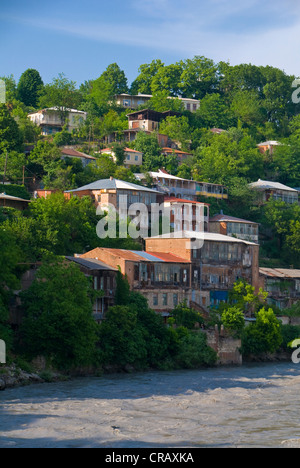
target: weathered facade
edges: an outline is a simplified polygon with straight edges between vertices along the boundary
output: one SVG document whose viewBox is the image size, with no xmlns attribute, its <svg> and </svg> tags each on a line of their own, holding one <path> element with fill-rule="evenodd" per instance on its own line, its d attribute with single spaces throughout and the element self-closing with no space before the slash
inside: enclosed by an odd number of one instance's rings
<svg viewBox="0 0 300 468">
<path fill-rule="evenodd" d="M 232 288 L 234 283 L 239 279 L 244 279 L 250 284 L 254 286 L 257 292 L 259 288 L 259 245 L 254 243 L 213 233 L 205 232 L 201 233 L 189 232 L 186 237 L 173 233 L 146 239 L 146 251 L 153 253 L 160 251 L 169 252 L 191 261 L 191 298 L 192 302 L 206 308 L 212 306 L 218 306 L 220 302 L 227 301 L 228 297 L 228 293 Z"/>
<path fill-rule="evenodd" d="M 94 258 L 114 267 L 120 267 L 122 273 L 127 276 L 131 289 L 138 291 L 146 297 L 151 308 L 167 316 L 176 305 L 184 300 L 191 306 L 207 313 L 210 306 L 217 306 L 222 302 L 227 301 L 229 291 L 238 279 L 244 279 L 258 291 L 259 286 L 258 245 L 253 243 L 212 233 L 205 232 L 201 233 L 190 232 L 184 237 L 174 234 L 169 234 L 145 239 L 146 247 L 145 251 L 136 251 L 117 249 L 97 248 L 80 256 L 86 259 Z"/>
<path fill-rule="evenodd" d="M 105 315 L 109 307 L 114 305 L 114 301 L 116 288 L 116 279 L 117 269 L 96 259 L 86 259 L 78 257 L 66 257 L 67 260 L 76 263 L 84 274 L 88 277 L 92 278 L 93 287 L 95 291 L 102 291 L 102 296 L 96 299 L 93 305 L 93 317 L 97 322 L 101 322 L 105 317 Z"/>
<path fill-rule="evenodd" d="M 87 117 L 87 113 L 86 112 L 75 109 L 53 107 L 40 110 L 36 112 L 28 114 L 28 118 L 34 123 L 41 128 L 42 135 L 50 135 L 61 131 L 66 124 L 69 132 L 71 132 L 79 127 L 79 125 L 85 121 Z"/>
<path fill-rule="evenodd" d="M 148 301 L 149 307 L 165 316 L 179 303 L 186 299 L 189 303 L 191 299 L 191 286 L 190 261 L 173 254 L 159 252 L 152 254 L 142 251 L 136 251 L 119 249 L 101 248 L 97 248 L 80 256 L 81 259 L 97 259 L 111 266 L 120 267 L 122 274 L 127 277 L 131 290 L 137 291 L 146 297 Z"/>
<path fill-rule="evenodd" d="M 77 197 L 89 196 L 95 203 L 95 207 L 102 206 L 113 205 L 118 210 L 120 206 L 120 197 L 126 197 L 127 207 L 135 203 L 141 203 L 148 207 L 150 211 L 151 204 L 163 202 L 163 195 L 154 190 L 141 186 L 120 180 L 112 178 L 108 179 L 102 179 L 82 187 L 72 190 L 66 191 L 65 195 L 68 199 L 72 196 L 79 196 Z"/>
<path fill-rule="evenodd" d="M 235 237 L 252 242 L 258 243 L 259 237 L 259 227 L 258 223 L 226 215 L 221 213 L 210 218 L 209 223 L 209 228 L 210 232 L 214 232 L 220 234 Z"/>
<path fill-rule="evenodd" d="M 258 181 L 253 183 L 249 184 L 250 188 L 260 193 L 260 198 L 259 202 L 263 204 L 267 202 L 270 198 L 271 199 L 282 201 L 289 204 L 298 203 L 299 194 L 298 190 L 287 186 L 278 182 L 266 181 L 259 179 Z"/>
<path fill-rule="evenodd" d="M 300 270 L 298 269 L 266 268 L 260 267 L 259 270 L 261 286 L 268 294 L 267 302 L 271 306 L 275 306 L 281 309 L 289 308 L 295 303 L 300 300 Z"/>
</svg>

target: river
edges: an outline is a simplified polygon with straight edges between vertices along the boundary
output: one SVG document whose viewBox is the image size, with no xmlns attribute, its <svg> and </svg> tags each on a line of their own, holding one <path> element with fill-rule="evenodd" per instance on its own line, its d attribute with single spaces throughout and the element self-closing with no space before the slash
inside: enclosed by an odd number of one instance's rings
<svg viewBox="0 0 300 468">
<path fill-rule="evenodd" d="M 39 384 L 8 389 L 0 393 L 0 448 L 160 448 L 181 447 L 199 448 L 248 447 L 281 448 L 300 447 L 300 366 L 291 362 L 248 365 L 199 370 L 164 371 L 82 378 L 64 382 Z"/>
</svg>

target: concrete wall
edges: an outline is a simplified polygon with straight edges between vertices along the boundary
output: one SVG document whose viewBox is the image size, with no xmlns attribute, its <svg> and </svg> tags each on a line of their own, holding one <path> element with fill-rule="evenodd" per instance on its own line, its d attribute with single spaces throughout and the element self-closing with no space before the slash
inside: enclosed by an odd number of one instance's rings
<svg viewBox="0 0 300 468">
<path fill-rule="evenodd" d="M 207 344 L 217 352 L 218 358 L 218 364 L 223 365 L 242 365 L 242 356 L 239 350 L 241 346 L 241 340 L 234 338 L 227 333 L 222 329 L 219 331 L 217 325 L 215 330 L 210 331 L 206 331 L 207 337 Z"/>
</svg>

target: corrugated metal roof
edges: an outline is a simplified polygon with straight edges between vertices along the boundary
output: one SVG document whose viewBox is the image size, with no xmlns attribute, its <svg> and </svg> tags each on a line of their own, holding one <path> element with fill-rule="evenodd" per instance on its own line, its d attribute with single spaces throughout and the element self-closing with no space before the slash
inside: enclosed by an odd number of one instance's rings
<svg viewBox="0 0 300 468">
<path fill-rule="evenodd" d="M 272 268 L 268 268 L 260 267 L 259 269 L 259 273 L 265 276 L 274 277 L 274 278 L 291 279 L 300 279 L 300 269 L 292 269 Z"/>
<path fill-rule="evenodd" d="M 113 178 L 109 179 L 103 179 L 99 180 L 87 185 L 71 190 L 65 192 L 67 193 L 72 192 L 78 192 L 88 190 L 113 190 L 120 189 L 136 191 L 150 192 L 153 193 L 160 194 L 158 191 L 142 186 L 135 184 L 116 179 Z"/>
<path fill-rule="evenodd" d="M 160 252 L 155 252 L 151 254 L 154 255 L 161 261 L 162 261 L 170 263 L 191 263 L 191 261 L 170 253 Z"/>
<path fill-rule="evenodd" d="M 121 249 L 107 248 L 97 248 L 79 257 L 79 258 L 94 262 L 94 258 L 95 259 L 101 258 L 101 255 L 107 253 L 111 254 L 112 257 L 118 257 L 124 260 L 126 260 L 138 262 L 142 261 L 153 262 L 159 262 L 182 263 L 190 263 L 190 261 L 182 258 L 176 255 L 169 253 L 152 252 L 132 250 Z"/>
<path fill-rule="evenodd" d="M 232 216 L 221 214 L 217 214 L 219 215 L 216 215 L 211 218 L 210 219 L 211 222 L 218 221 L 220 222 L 225 221 L 241 223 L 254 224 L 259 224 L 253 221 L 249 221 L 244 219 L 237 218 Z"/>
<path fill-rule="evenodd" d="M 28 203 L 31 201 L 29 200 L 24 199 L 17 197 L 13 197 L 15 196 L 8 195 L 4 193 L 0 193 L 0 199 L 16 201 L 26 202 Z"/>
<path fill-rule="evenodd" d="M 269 181 L 265 181 L 260 179 L 256 182 L 248 184 L 253 188 L 264 189 L 273 189 L 289 191 L 297 192 L 298 191 L 294 189 L 278 182 Z"/>
<path fill-rule="evenodd" d="M 258 245 L 258 244 L 241 239 L 233 237 L 215 233 L 209 232 L 183 231 L 183 232 L 179 231 L 177 232 L 173 232 L 157 236 L 149 237 L 148 239 L 154 238 L 159 239 L 166 239 L 164 238 L 170 239 L 175 238 L 189 239 L 193 239 L 207 241 L 228 242 L 243 243 L 249 245 Z"/>
<path fill-rule="evenodd" d="M 146 260 L 152 262 L 161 262 L 161 259 L 158 259 L 155 255 L 148 253 L 144 251 L 130 251 L 132 252 L 140 257 L 140 259 Z"/>
<path fill-rule="evenodd" d="M 65 258 L 70 261 L 72 261 L 91 270 L 101 270 L 118 271 L 117 269 L 106 264 L 96 259 L 89 259 L 78 257 L 72 257 L 66 256 Z"/>
<path fill-rule="evenodd" d="M 68 156 L 82 158 L 94 160 L 96 160 L 96 158 L 94 157 L 78 151 L 73 148 L 62 148 L 61 151 L 62 154 Z"/>
</svg>

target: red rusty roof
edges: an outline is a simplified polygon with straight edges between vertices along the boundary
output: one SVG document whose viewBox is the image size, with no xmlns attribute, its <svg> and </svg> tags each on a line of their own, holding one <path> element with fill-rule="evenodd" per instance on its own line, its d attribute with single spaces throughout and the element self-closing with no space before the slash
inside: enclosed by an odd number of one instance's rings
<svg viewBox="0 0 300 468">
<path fill-rule="evenodd" d="M 159 252 L 152 252 L 148 254 L 150 254 L 164 261 L 164 262 L 175 263 L 191 263 L 191 261 L 178 256 L 171 253 Z"/>
</svg>

